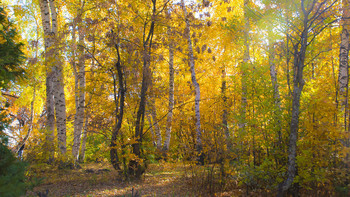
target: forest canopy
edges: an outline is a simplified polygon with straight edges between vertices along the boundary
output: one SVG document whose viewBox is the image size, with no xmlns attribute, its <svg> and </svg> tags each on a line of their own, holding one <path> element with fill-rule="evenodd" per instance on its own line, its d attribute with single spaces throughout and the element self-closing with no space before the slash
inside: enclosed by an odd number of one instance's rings
<svg viewBox="0 0 350 197">
<path fill-rule="evenodd" d="M 2 9 L 0 15 L 0 97 L 1 115 L 9 126 L 0 133 L 10 140 L 6 146 L 21 159 L 33 166 L 43 164 L 61 169 L 79 169 L 84 163 L 109 162 L 119 177 L 141 179 L 151 164 L 180 163 L 198 169 L 210 169 L 203 180 L 213 180 L 204 183 L 203 187 L 213 192 L 240 187 L 248 191 L 262 191 L 280 196 L 299 193 L 309 195 L 319 191 L 323 195 L 349 195 L 350 136 L 349 85 L 349 58 L 350 0 L 163 0 L 121 0 L 117 1 L 89 0 L 12 0 L 0 3 L 1 7 L 11 16 L 11 25 Z"/>
</svg>

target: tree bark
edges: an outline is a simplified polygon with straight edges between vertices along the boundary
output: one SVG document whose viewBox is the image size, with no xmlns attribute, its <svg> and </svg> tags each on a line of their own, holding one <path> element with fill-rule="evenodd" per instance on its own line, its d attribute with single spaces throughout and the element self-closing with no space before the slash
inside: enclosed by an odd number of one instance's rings
<svg viewBox="0 0 350 197">
<path fill-rule="evenodd" d="M 226 90 L 227 89 L 226 82 L 226 70 L 225 66 L 223 66 L 222 71 L 222 77 L 221 75 L 222 81 L 221 92 L 222 96 L 223 106 L 222 123 L 223 128 L 226 139 L 226 145 L 228 150 L 230 150 L 232 146 L 230 132 L 229 132 L 227 116 L 228 116 L 228 112 Z"/>
<path fill-rule="evenodd" d="M 55 133 L 54 135 L 55 127 L 54 105 L 53 88 L 53 75 L 52 68 L 48 65 L 50 55 L 49 50 L 50 50 L 51 42 L 50 34 L 51 30 L 50 21 L 50 14 L 48 5 L 48 1 L 42 0 L 39 1 L 40 7 L 42 20 L 42 24 L 44 32 L 44 38 L 45 52 L 46 50 L 45 57 L 45 63 L 47 67 L 46 72 L 46 111 L 47 115 L 46 126 L 46 138 L 45 147 L 48 151 L 49 156 L 48 163 L 52 163 L 54 160 L 54 152 L 55 150 L 54 145 L 54 141 Z"/>
<path fill-rule="evenodd" d="M 79 56 L 78 61 L 77 68 L 73 69 L 75 70 L 74 75 L 75 73 L 75 97 L 76 111 L 74 123 L 74 137 L 72 150 L 72 154 L 75 161 L 77 162 L 79 158 L 79 150 L 81 142 L 81 138 L 82 130 L 84 125 L 85 105 L 85 60 L 84 49 L 83 49 L 85 34 L 84 29 L 82 24 L 80 24 L 78 28 L 79 40 L 79 48 L 78 46 Z M 81 14 L 79 14 L 78 18 L 78 22 L 81 21 Z M 75 65 L 74 62 L 73 65 Z"/>
<path fill-rule="evenodd" d="M 162 145 L 162 137 L 158 121 L 157 116 L 156 108 L 155 106 L 155 102 L 154 95 L 155 94 L 151 95 L 150 102 L 147 103 L 150 103 L 149 107 L 151 108 L 150 111 L 150 113 L 152 117 L 154 124 L 154 132 L 156 136 L 156 146 L 158 151 L 161 151 Z"/>
<path fill-rule="evenodd" d="M 133 153 L 140 158 L 141 156 L 141 147 L 143 135 L 143 131 L 147 94 L 150 83 L 151 77 L 151 72 L 149 66 L 150 66 L 152 41 L 154 33 L 155 22 L 156 16 L 156 0 L 152 0 L 152 12 L 150 28 L 147 34 L 144 27 L 143 38 L 143 72 L 141 88 L 140 101 L 137 113 L 135 128 L 135 133 L 134 138 L 135 136 L 137 142 L 132 145 L 133 149 Z M 137 160 L 131 160 L 129 164 L 129 175 L 133 175 L 137 178 L 141 177 L 145 170 L 145 167 L 140 164 Z M 147 24 L 145 23 L 145 28 Z"/>
<path fill-rule="evenodd" d="M 79 157 L 79 161 L 80 163 L 84 163 L 85 157 L 86 145 L 88 130 L 88 119 L 89 117 L 87 113 L 85 119 L 85 124 L 84 126 L 82 140 L 80 152 Z"/>
<path fill-rule="evenodd" d="M 195 107 L 196 127 L 196 148 L 200 155 L 201 155 L 202 151 L 202 135 L 200 117 L 200 87 L 197 81 L 195 67 L 195 63 L 194 59 L 192 42 L 190 32 L 190 25 L 187 12 L 186 7 L 184 3 L 184 0 L 181 0 L 181 4 L 184 14 L 186 25 L 185 29 L 186 35 L 185 34 L 188 44 L 188 49 L 189 65 L 190 67 L 192 84 L 195 90 Z"/>
<path fill-rule="evenodd" d="M 245 131 L 246 121 L 246 117 L 247 97 L 247 90 L 246 79 L 247 81 L 246 74 L 246 70 L 248 69 L 248 65 L 250 61 L 250 56 L 249 52 L 250 48 L 249 41 L 249 32 L 250 30 L 249 19 L 248 15 L 245 11 L 244 16 L 245 21 L 244 34 L 244 51 L 243 62 L 241 65 L 241 71 L 242 75 L 241 80 L 242 91 L 241 100 L 241 119 L 239 125 L 239 129 L 241 129 L 241 131 Z M 249 0 L 245 0 L 244 5 L 245 9 L 248 6 Z"/>
<path fill-rule="evenodd" d="M 29 137 L 33 129 L 34 119 L 34 104 L 36 96 L 36 86 L 34 83 L 33 92 L 33 99 L 31 103 L 30 114 L 29 127 L 26 135 L 23 139 L 23 140 L 18 143 L 15 149 L 16 153 L 18 153 L 19 156 L 22 156 L 22 154 L 25 144 Z"/>
<path fill-rule="evenodd" d="M 340 48 L 339 63 L 339 94 L 340 98 L 339 99 L 341 103 L 341 111 L 344 115 L 344 126 L 345 132 L 350 133 L 350 120 L 348 104 L 348 93 L 349 89 L 348 85 L 349 77 L 349 51 L 350 45 L 349 41 L 350 25 L 350 0 L 343 0 L 342 3 L 343 12 L 342 19 L 342 28 Z M 348 136 L 345 140 L 344 146 L 350 147 L 350 139 Z M 347 153 L 345 158 L 347 167 L 350 165 L 349 160 L 350 154 Z M 349 125 L 347 125 L 347 119 L 349 116 Z"/>
<path fill-rule="evenodd" d="M 268 48 L 269 58 L 270 72 L 271 82 L 273 90 L 274 98 L 274 112 L 275 126 L 277 133 L 278 136 L 277 141 L 277 146 L 280 151 L 280 146 L 282 142 L 282 132 L 281 134 L 282 126 L 282 122 L 281 117 L 282 113 L 281 104 L 281 100 L 279 92 L 279 88 L 277 80 L 277 73 L 276 66 L 274 62 L 275 57 L 275 53 L 272 41 L 271 39 L 269 42 L 269 50 Z M 272 35 L 268 36 L 271 37 Z"/>
<path fill-rule="evenodd" d="M 118 79 L 119 91 L 120 95 L 118 95 L 119 103 L 119 108 L 118 110 L 118 106 L 114 106 L 116 107 L 116 124 L 114 129 L 113 129 L 111 141 L 110 146 L 110 156 L 111 162 L 113 166 L 116 170 L 121 170 L 120 165 L 120 163 L 118 155 L 117 138 L 119 134 L 122 124 L 124 112 L 124 108 L 125 98 L 126 88 L 124 84 L 124 74 L 121 62 L 121 60 L 119 48 L 119 43 L 115 45 L 115 49 L 116 47 L 118 59 L 116 64 L 115 65 L 116 69 L 118 73 Z M 118 113 L 119 110 L 119 114 Z"/>
<path fill-rule="evenodd" d="M 174 104 L 174 50 L 173 41 L 171 37 L 172 36 L 171 32 L 171 28 L 168 29 L 169 43 L 169 98 L 168 109 L 169 111 L 167 116 L 166 131 L 164 143 L 163 147 L 163 151 L 166 153 L 169 149 L 171 136 L 172 125 L 172 121 Z"/>
<path fill-rule="evenodd" d="M 279 189 L 278 196 L 282 196 L 284 192 L 288 190 L 291 186 L 293 182 L 297 172 L 296 160 L 297 152 L 297 146 L 299 125 L 300 103 L 300 99 L 301 95 L 304 85 L 303 72 L 305 65 L 305 59 L 307 47 L 313 40 L 324 28 L 314 29 L 318 26 L 314 24 L 316 20 L 325 20 L 320 16 L 332 7 L 336 1 L 331 2 L 329 5 L 324 4 L 329 0 L 324 0 L 320 3 L 315 1 L 310 2 L 310 1 L 301 0 L 301 5 L 300 10 L 303 23 L 299 34 L 298 39 L 294 39 L 293 46 L 293 55 L 294 59 L 293 64 L 293 81 L 292 104 L 292 115 L 291 119 L 289 140 L 288 149 L 288 163 L 287 176 L 283 183 L 279 185 Z M 312 33 L 310 40 L 308 40 L 309 36 Z M 309 33 L 312 28 L 313 32 Z M 326 24 L 324 27 L 328 26 Z"/>
<path fill-rule="evenodd" d="M 47 70 L 46 75 L 46 110 L 47 114 L 46 127 L 46 132 L 45 146 L 48 152 L 48 163 L 52 163 L 54 162 L 55 146 L 54 148 L 55 142 L 54 143 L 55 135 L 55 122 L 54 107 L 53 86 L 53 75 L 52 71 Z"/>
<path fill-rule="evenodd" d="M 343 9 L 342 24 L 341 41 L 340 45 L 339 66 L 339 74 L 338 78 L 339 86 L 339 98 L 341 106 L 341 109 L 344 113 L 347 103 L 348 80 L 349 76 L 348 65 L 349 43 L 349 39 L 350 23 L 349 19 L 350 15 L 349 4 L 349 0 L 343 0 Z"/>
<path fill-rule="evenodd" d="M 152 120 L 150 115 L 148 113 L 147 117 L 150 127 L 151 136 L 152 138 L 152 142 L 155 148 L 156 146 L 157 148 L 157 143 L 155 133 L 154 133 Z"/>
<path fill-rule="evenodd" d="M 64 89 L 63 76 L 62 69 L 63 69 L 61 64 L 60 64 L 55 67 L 55 68 L 54 87 L 55 109 L 56 123 L 57 131 L 58 145 L 61 155 L 65 155 L 67 150 L 66 147 L 66 107 Z"/>
<path fill-rule="evenodd" d="M 57 27 L 57 16 L 55 2 L 54 0 L 39 0 L 42 18 L 42 25 L 44 30 L 45 50 L 45 59 L 47 66 L 47 71 L 46 84 L 47 88 L 46 92 L 47 96 L 46 106 L 48 115 L 47 122 L 48 134 L 47 140 L 49 140 L 48 144 L 52 144 L 52 139 L 54 128 L 54 116 L 56 115 L 57 136 L 58 140 L 58 146 L 61 154 L 64 155 L 66 152 L 66 121 L 65 100 L 62 70 L 62 66 L 57 48 L 52 46 L 56 43 Z M 49 161 L 53 159 L 53 154 L 51 149 L 49 146 L 50 156 Z"/>
<path fill-rule="evenodd" d="M 294 60 L 293 66 L 294 74 L 293 72 L 294 78 L 293 82 L 292 103 L 292 115 L 290 127 L 290 131 L 288 149 L 288 164 L 287 177 L 283 184 L 282 191 L 287 191 L 293 183 L 297 171 L 296 166 L 297 145 L 299 125 L 300 101 L 301 93 L 304 86 L 303 73 L 306 49 L 307 48 L 308 30 L 307 26 L 308 24 L 308 15 L 304 14 L 304 29 L 301 35 L 300 41 L 301 41 L 300 45 L 294 45 L 294 54 L 293 52 Z"/>
</svg>

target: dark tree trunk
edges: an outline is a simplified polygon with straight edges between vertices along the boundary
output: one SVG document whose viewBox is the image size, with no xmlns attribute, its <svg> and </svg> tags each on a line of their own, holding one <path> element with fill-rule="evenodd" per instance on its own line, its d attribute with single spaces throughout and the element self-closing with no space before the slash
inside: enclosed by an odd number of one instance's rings
<svg viewBox="0 0 350 197">
<path fill-rule="evenodd" d="M 153 8 L 152 20 L 149 31 L 147 35 L 143 41 L 143 73 L 141 89 L 140 101 L 137 113 L 135 129 L 135 133 L 134 137 L 136 138 L 136 142 L 132 146 L 134 154 L 139 158 L 141 158 L 141 151 L 142 153 L 141 147 L 143 135 L 143 128 L 144 124 L 145 112 L 147 93 L 150 83 L 151 77 L 151 72 L 149 67 L 151 59 L 151 49 L 155 23 L 156 11 L 156 0 L 152 0 Z M 141 177 L 145 170 L 145 166 L 142 166 L 139 161 L 135 160 L 131 160 L 129 164 L 129 175 L 134 175 L 137 179 Z M 146 35 L 146 32 L 143 33 Z"/>
<path fill-rule="evenodd" d="M 289 140 L 288 149 L 288 163 L 287 176 L 283 183 L 282 182 L 279 186 L 278 196 L 282 196 L 291 186 L 297 173 L 296 157 L 297 155 L 297 147 L 299 124 L 300 105 L 300 101 L 301 95 L 304 85 L 303 72 L 305 65 L 305 58 L 307 47 L 321 31 L 331 23 L 329 23 L 320 27 L 316 21 L 317 20 L 326 20 L 320 16 L 332 7 L 336 1 L 336 0 L 332 2 L 328 5 L 326 0 L 319 2 L 314 1 L 310 2 L 305 2 L 305 0 L 301 0 L 301 5 L 300 10 L 303 22 L 300 33 L 298 39 L 294 39 L 293 46 L 293 55 L 294 59 L 293 66 L 293 81 L 292 104 L 292 115 L 291 119 Z M 310 29 L 313 29 L 312 33 L 310 33 Z"/>
<path fill-rule="evenodd" d="M 122 67 L 121 62 L 120 54 L 118 45 L 114 45 L 117 50 L 118 60 L 115 66 L 117 70 L 118 75 L 119 91 L 118 98 L 115 98 L 116 102 L 116 124 L 113 130 L 112 135 L 110 146 L 110 156 L 111 162 L 113 166 L 116 170 L 120 170 L 120 163 L 118 155 L 117 138 L 119 134 L 122 124 L 124 109 L 124 105 L 126 89 L 124 83 L 124 75 Z M 118 108 L 118 104 L 117 99 L 119 99 L 119 106 Z"/>
</svg>

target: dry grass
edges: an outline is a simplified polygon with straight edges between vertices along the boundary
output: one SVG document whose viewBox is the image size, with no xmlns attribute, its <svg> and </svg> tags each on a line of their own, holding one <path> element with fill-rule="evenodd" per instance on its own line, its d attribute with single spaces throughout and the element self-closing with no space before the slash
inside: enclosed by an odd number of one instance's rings
<svg viewBox="0 0 350 197">
<path fill-rule="evenodd" d="M 40 168 L 34 168 L 29 172 L 33 175 L 34 174 L 38 177 L 46 177 L 41 184 L 34 188 L 33 192 L 28 192 L 27 196 L 36 196 L 36 193 L 49 190 L 49 196 L 131 196 L 132 187 L 143 195 L 141 196 L 197 196 L 191 190 L 190 180 L 184 176 L 186 169 L 185 165 L 168 163 L 156 164 L 151 164 L 146 173 L 141 180 L 132 180 L 126 181 L 115 171 L 109 163 L 103 163 L 99 164 L 84 164 L 81 169 L 67 170 L 60 170 Z"/>
</svg>

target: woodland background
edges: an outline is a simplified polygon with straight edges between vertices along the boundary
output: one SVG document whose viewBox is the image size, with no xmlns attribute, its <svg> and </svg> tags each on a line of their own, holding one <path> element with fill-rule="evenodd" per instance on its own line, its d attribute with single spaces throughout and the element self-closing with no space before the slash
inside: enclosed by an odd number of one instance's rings
<svg viewBox="0 0 350 197">
<path fill-rule="evenodd" d="M 74 171 L 94 162 L 110 163 L 116 179 L 131 180 L 145 179 L 145 175 L 156 166 L 183 166 L 191 171 L 189 178 L 196 195 L 210 195 L 239 188 L 244 191 L 235 195 L 261 194 L 334 196 L 349 195 L 350 116 L 348 103 L 350 4 L 349 0 L 204 0 L 200 1 L 168 0 L 111 0 L 107 1 L 73 0 L 15 0 L 2 2 L 0 35 L 1 53 L 1 97 L 1 150 L 12 159 L 0 158 L 2 168 L 23 169 L 21 160 L 27 162 L 27 170 L 7 175 L 5 170 L 0 171 L 0 181 L 11 180 L 28 183 L 34 180 L 36 172 L 57 168 L 57 173 L 70 169 Z M 19 173 L 26 176 L 14 176 Z"/>
</svg>

